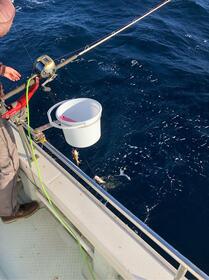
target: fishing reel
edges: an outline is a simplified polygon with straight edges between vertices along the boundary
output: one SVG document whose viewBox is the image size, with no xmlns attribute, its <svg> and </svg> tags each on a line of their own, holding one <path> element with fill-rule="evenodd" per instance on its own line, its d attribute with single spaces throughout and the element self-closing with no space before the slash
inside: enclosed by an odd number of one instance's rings
<svg viewBox="0 0 209 280">
<path fill-rule="evenodd" d="M 43 79 L 49 78 L 55 75 L 56 71 L 56 66 L 54 60 L 47 55 L 43 55 L 36 59 L 36 60 L 34 64 L 34 67 L 36 74 L 40 75 Z"/>
<path fill-rule="evenodd" d="M 36 59 L 36 60 L 34 64 L 34 67 L 36 74 L 40 75 L 43 79 L 49 78 L 55 75 L 56 71 L 56 67 L 55 63 L 53 59 L 47 55 L 43 55 Z"/>
<path fill-rule="evenodd" d="M 56 70 L 56 65 L 53 59 L 51 58 L 47 55 L 43 55 L 36 59 L 34 66 L 35 74 L 39 75 L 42 78 L 47 80 L 41 85 L 43 90 L 50 93 L 51 89 L 50 87 L 46 87 L 46 83 L 47 84 L 52 81 L 57 77 Z"/>
</svg>

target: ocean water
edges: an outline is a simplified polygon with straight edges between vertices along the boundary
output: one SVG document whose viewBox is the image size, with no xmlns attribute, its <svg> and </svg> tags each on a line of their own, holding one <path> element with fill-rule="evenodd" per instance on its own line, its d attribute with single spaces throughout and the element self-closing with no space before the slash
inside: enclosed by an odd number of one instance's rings
<svg viewBox="0 0 209 280">
<path fill-rule="evenodd" d="M 137 216 L 141 219 L 177 249 L 207 273 L 209 273 L 209 143 L 209 26 L 208 22 L 209 12 L 209 1 L 197 0 L 178 1 L 173 2 L 147 18 L 132 28 L 74 62 L 59 72 L 57 79 L 51 85 L 51 93 L 39 92 L 31 102 L 31 112 L 32 126 L 36 127 L 47 122 L 46 111 L 55 103 L 65 99 L 77 97 L 89 97 L 97 100 L 103 105 L 102 130 L 102 138 L 95 146 L 79 151 L 82 162 L 81 167 L 91 176 L 96 174 L 103 177 L 107 182 L 106 189 Z M 1 40 L 0 57 L 3 62 L 19 70 L 23 75 L 22 81 L 30 75 L 33 61 L 39 56 L 46 53 L 57 61 L 63 56 L 83 47 L 113 31 L 160 2 L 155 0 L 134 1 L 126 0 L 113 1 L 77 0 L 15 0 L 17 11 L 15 23 L 9 35 Z M 53 129 L 47 132 L 48 140 L 71 159 L 71 148 L 66 145 L 61 132 Z M 15 86 L 11 82 L 4 81 L 6 92 Z"/>
</svg>

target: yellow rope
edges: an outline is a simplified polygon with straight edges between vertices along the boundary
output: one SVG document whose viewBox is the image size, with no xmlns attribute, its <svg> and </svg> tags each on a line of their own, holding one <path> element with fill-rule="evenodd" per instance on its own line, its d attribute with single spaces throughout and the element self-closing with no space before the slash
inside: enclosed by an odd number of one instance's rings
<svg viewBox="0 0 209 280">
<path fill-rule="evenodd" d="M 89 270 L 93 280 L 96 280 L 92 266 L 87 258 L 87 255 L 86 255 L 82 246 L 79 239 L 78 239 L 76 235 L 72 230 L 67 223 L 59 213 L 53 204 L 52 200 L 49 195 L 45 187 L 43 182 L 43 178 L 41 172 L 35 153 L 35 150 L 31 134 L 30 119 L 30 115 L 29 98 L 28 98 L 30 83 L 33 78 L 29 78 L 27 82 L 26 87 L 26 98 L 27 118 L 27 127 L 28 135 L 32 153 L 32 158 L 35 164 L 36 169 L 42 192 L 49 203 L 51 208 L 54 215 L 68 232 L 72 235 L 77 242 L 79 246 L 80 251 L 84 261 L 86 264 Z"/>
</svg>

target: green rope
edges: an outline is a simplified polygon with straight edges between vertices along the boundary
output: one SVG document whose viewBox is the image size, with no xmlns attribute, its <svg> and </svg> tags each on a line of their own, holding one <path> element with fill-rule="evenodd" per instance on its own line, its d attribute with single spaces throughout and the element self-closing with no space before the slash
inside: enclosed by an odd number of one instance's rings
<svg viewBox="0 0 209 280">
<path fill-rule="evenodd" d="M 43 181 L 40 169 L 38 163 L 37 159 L 36 158 L 35 151 L 33 143 L 31 134 L 30 119 L 30 115 L 29 100 L 28 96 L 30 83 L 32 79 L 31 77 L 29 80 L 28 78 L 26 89 L 26 99 L 27 117 L 27 122 L 28 132 L 29 142 L 31 147 L 32 153 L 32 158 L 35 164 L 37 171 L 38 176 L 40 183 L 42 191 L 49 202 L 51 206 L 52 204 L 52 202 L 43 184 Z"/>
<path fill-rule="evenodd" d="M 41 172 L 35 153 L 35 150 L 32 138 L 30 123 L 30 117 L 29 96 L 29 91 L 30 83 L 33 78 L 29 78 L 27 82 L 26 87 L 26 98 L 27 118 L 27 129 L 29 141 L 31 148 L 32 154 L 32 158 L 35 164 L 36 169 L 42 192 L 49 203 L 50 205 L 51 211 L 52 211 L 54 215 L 68 232 L 72 235 L 77 242 L 79 246 L 80 252 L 84 261 L 87 266 L 89 270 L 93 280 L 96 280 L 93 269 L 81 244 L 80 241 L 76 235 L 69 226 L 65 220 L 60 214 L 55 207 L 52 200 L 45 187 L 43 182 L 43 178 Z"/>
</svg>

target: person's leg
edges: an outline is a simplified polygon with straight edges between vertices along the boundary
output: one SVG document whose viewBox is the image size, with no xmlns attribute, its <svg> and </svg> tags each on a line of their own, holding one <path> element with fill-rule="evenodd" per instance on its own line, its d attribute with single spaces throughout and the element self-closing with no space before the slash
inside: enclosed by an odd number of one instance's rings
<svg viewBox="0 0 209 280">
<path fill-rule="evenodd" d="M 19 159 L 16 145 L 14 136 L 10 125 L 7 121 L 0 119 L 0 217 L 4 223 L 10 223 L 15 221 L 21 218 L 25 218 L 29 217 L 39 209 L 38 202 L 34 201 L 24 204 L 19 205 L 17 198 L 17 180 L 19 165 Z"/>
<path fill-rule="evenodd" d="M 0 217 L 15 215 L 19 208 L 19 205 L 17 201 L 17 175 L 19 167 L 19 160 L 17 150 L 13 133 L 11 128 L 8 122 L 4 120 L 0 119 Z"/>
</svg>

